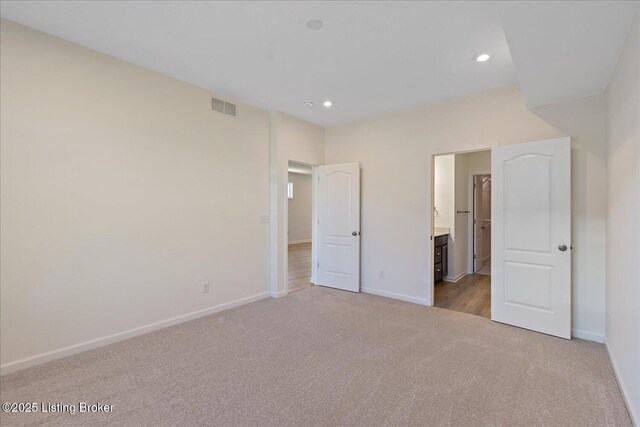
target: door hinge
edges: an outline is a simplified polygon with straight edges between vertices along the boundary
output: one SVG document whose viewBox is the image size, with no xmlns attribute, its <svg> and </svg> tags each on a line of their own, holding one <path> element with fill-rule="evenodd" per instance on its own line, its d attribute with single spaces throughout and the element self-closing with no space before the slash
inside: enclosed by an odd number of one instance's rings
<svg viewBox="0 0 640 427">
<path fill-rule="evenodd" d="M 317 262 L 317 266 L 319 269 L 319 262 Z"/>
<path fill-rule="evenodd" d="M 476 259 L 476 254 L 474 254 L 473 257 L 473 259 Z"/>
</svg>

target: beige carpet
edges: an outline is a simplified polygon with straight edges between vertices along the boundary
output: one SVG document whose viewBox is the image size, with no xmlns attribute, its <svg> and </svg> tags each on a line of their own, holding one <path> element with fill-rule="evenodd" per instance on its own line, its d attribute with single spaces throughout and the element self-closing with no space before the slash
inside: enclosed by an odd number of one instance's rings
<svg viewBox="0 0 640 427">
<path fill-rule="evenodd" d="M 115 405 L 113 415 L 2 414 L 1 425 L 32 424 L 59 425 L 96 425 L 111 423 L 118 425 L 368 425 L 594 425 L 631 425 L 605 349 L 602 345 L 580 340 L 567 341 L 495 323 L 480 317 L 437 308 L 429 308 L 374 296 L 314 287 L 277 300 L 265 300 L 3 377 L 1 387 L 2 401 L 69 402 L 89 401 Z"/>
</svg>

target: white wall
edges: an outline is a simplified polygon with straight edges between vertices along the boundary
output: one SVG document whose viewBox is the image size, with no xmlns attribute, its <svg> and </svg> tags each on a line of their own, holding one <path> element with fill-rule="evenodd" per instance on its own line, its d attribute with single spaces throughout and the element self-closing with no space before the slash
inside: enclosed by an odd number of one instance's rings
<svg viewBox="0 0 640 427">
<path fill-rule="evenodd" d="M 271 218 L 270 237 L 271 258 L 270 285 L 270 292 L 272 297 L 281 297 L 287 295 L 285 278 L 287 273 L 288 242 L 286 230 L 288 167 L 289 161 L 313 165 L 319 165 L 324 163 L 324 128 L 280 112 L 272 112 L 270 119 L 270 159 L 269 163 L 270 177 L 270 214 Z M 312 255 L 315 259 L 316 248 L 314 246 Z"/>
<path fill-rule="evenodd" d="M 289 244 L 294 243 L 310 242 L 312 238 L 312 176 L 309 174 L 296 173 L 288 172 L 288 181 L 293 183 L 294 195 L 293 199 L 288 199 L 288 240 Z"/>
<path fill-rule="evenodd" d="M 455 188 L 454 190 L 455 181 L 454 177 L 455 171 L 455 162 L 454 155 L 443 155 L 434 157 L 434 207 L 437 209 L 438 215 L 434 217 L 434 227 L 444 227 L 452 229 L 454 224 L 455 208 L 454 204 Z"/>
<path fill-rule="evenodd" d="M 435 104 L 411 109 L 359 122 L 326 129 L 326 163 L 360 161 L 362 170 L 362 287 L 381 294 L 425 304 L 429 303 L 432 268 L 430 264 L 430 246 L 431 215 L 427 201 L 431 199 L 431 155 L 563 136 L 572 135 L 573 223 L 575 250 L 573 256 L 573 331 L 586 338 L 601 340 L 604 332 L 604 244 L 605 172 L 603 151 L 605 145 L 604 100 L 602 96 L 554 105 L 535 113 L 527 110 L 518 87 L 507 87 Z M 385 278 L 379 278 L 378 270 L 385 270 Z"/>
<path fill-rule="evenodd" d="M 607 317 L 606 344 L 629 408 L 636 425 L 640 422 L 640 13 L 636 20 L 607 91 L 608 119 L 607 169 L 608 173 L 607 246 L 607 273 L 606 307 Z"/>
<path fill-rule="evenodd" d="M 474 174 L 486 173 L 491 171 L 491 152 L 488 150 L 478 152 L 459 154 L 455 154 L 455 210 L 467 210 L 471 213 L 465 214 L 455 214 L 455 230 L 451 238 L 453 242 L 454 253 L 452 259 L 453 262 L 449 262 L 449 275 L 451 279 L 458 279 L 468 273 L 473 272 L 468 268 L 471 262 L 470 257 L 472 245 L 472 235 L 473 205 L 471 201 L 471 195 L 473 188 L 470 184 L 470 176 Z"/>
<path fill-rule="evenodd" d="M 455 231 L 455 156 L 451 154 L 449 155 L 434 156 L 434 207 L 437 208 L 438 215 L 434 217 L 434 227 L 444 227 L 449 229 L 449 236 L 447 248 L 447 266 L 448 274 L 445 279 L 449 280 L 453 274 L 454 258 L 455 248 L 453 242 L 453 238 Z"/>
<path fill-rule="evenodd" d="M 168 324 L 190 313 L 196 315 L 268 295 L 269 224 L 259 224 L 259 217 L 269 212 L 268 183 L 269 113 L 240 103 L 237 118 L 209 111 L 210 92 L 3 20 L 1 26 L 1 291 L 1 361 L 4 372 L 99 344 L 101 340 L 79 347 L 65 348 L 142 327 L 137 333 Z M 202 293 L 204 282 L 210 282 L 211 293 Z"/>
</svg>

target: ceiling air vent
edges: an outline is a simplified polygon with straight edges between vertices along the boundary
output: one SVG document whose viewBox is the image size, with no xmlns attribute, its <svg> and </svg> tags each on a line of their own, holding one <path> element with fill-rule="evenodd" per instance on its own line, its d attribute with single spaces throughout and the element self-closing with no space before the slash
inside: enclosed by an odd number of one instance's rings
<svg viewBox="0 0 640 427">
<path fill-rule="evenodd" d="M 236 105 L 222 100 L 211 97 L 211 110 L 215 111 L 229 115 L 235 117 L 237 113 Z"/>
</svg>

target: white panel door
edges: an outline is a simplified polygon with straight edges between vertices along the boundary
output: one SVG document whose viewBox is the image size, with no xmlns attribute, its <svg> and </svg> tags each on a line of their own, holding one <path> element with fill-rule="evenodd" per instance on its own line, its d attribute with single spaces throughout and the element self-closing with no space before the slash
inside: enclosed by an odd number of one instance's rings
<svg viewBox="0 0 640 427">
<path fill-rule="evenodd" d="M 358 163 L 330 165 L 318 167 L 319 185 L 318 184 L 319 196 L 318 206 L 319 210 L 318 237 L 319 242 L 318 259 L 318 285 L 326 286 L 356 292 L 360 291 L 360 172 Z"/>
<path fill-rule="evenodd" d="M 569 339 L 571 334 L 571 229 L 570 142 L 569 137 L 557 139 L 503 146 L 492 149 L 492 250 L 491 308 L 492 320 L 525 328 Z"/>
</svg>

